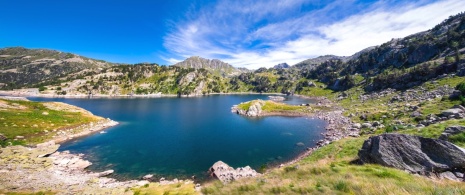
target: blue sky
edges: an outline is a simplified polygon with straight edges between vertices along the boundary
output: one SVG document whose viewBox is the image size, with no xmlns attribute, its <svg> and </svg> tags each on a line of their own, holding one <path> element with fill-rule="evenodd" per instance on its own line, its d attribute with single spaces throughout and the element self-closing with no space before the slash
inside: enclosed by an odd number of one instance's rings
<svg viewBox="0 0 465 195">
<path fill-rule="evenodd" d="M 385 0 L 374 1 L 340 0 L 336 1 L 312 0 L 174 0 L 44 0 L 0 0 L 0 47 L 22 46 L 29 48 L 44 48 L 70 52 L 93 58 L 123 63 L 152 62 L 169 65 L 181 61 L 190 56 L 198 56 L 223 60 L 235 66 L 253 69 L 272 66 L 284 62 L 294 64 L 309 58 L 327 54 L 347 56 L 370 46 L 379 45 L 394 38 L 404 37 L 414 33 L 430 29 L 451 15 L 465 11 L 465 0 L 429 0 L 407 1 Z"/>
</svg>

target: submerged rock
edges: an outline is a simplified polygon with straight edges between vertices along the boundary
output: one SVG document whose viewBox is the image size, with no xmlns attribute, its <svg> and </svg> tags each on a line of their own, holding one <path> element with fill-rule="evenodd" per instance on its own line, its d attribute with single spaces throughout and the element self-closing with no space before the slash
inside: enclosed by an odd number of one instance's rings
<svg viewBox="0 0 465 195">
<path fill-rule="evenodd" d="M 463 174 L 465 170 L 465 150 L 449 142 L 443 140 L 426 138 L 415 136 L 400 134 L 384 134 L 382 135 L 374 136 L 365 141 L 358 155 L 362 163 L 374 163 L 396 168 L 423 175 L 438 174 L 440 177 L 442 173 L 447 175 L 447 178 L 451 178 L 453 175 L 456 176 L 451 179 L 463 181 Z M 447 172 L 457 172 L 462 174 L 445 174 Z M 458 175 L 462 175 L 462 177 L 458 177 Z"/>
<path fill-rule="evenodd" d="M 237 180 L 243 178 L 255 177 L 261 174 L 258 173 L 250 167 L 248 166 L 235 169 L 232 167 L 221 161 L 217 161 L 208 171 L 212 174 L 211 175 L 217 178 L 222 182 L 224 183 L 228 183 L 234 180 Z"/>
<path fill-rule="evenodd" d="M 273 101 L 283 101 L 286 99 L 284 97 L 280 96 L 268 96 L 269 99 Z"/>
</svg>

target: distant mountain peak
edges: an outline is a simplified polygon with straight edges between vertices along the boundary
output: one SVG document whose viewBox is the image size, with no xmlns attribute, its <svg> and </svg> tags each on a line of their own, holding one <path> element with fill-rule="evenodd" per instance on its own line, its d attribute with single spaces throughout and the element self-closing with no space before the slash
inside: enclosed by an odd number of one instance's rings
<svg viewBox="0 0 465 195">
<path fill-rule="evenodd" d="M 199 56 L 191 56 L 183 61 L 175 64 L 173 66 L 181 67 L 184 68 L 188 68 L 201 69 L 201 68 L 209 70 L 213 72 L 219 73 L 223 76 L 227 76 L 239 74 L 240 73 L 244 71 L 240 69 L 238 69 L 229 64 L 218 59 L 209 59 L 203 58 Z"/>
<path fill-rule="evenodd" d="M 289 67 L 291 66 L 286 63 L 281 63 L 276 65 L 272 68 L 277 69 L 284 69 L 291 68 Z"/>
</svg>

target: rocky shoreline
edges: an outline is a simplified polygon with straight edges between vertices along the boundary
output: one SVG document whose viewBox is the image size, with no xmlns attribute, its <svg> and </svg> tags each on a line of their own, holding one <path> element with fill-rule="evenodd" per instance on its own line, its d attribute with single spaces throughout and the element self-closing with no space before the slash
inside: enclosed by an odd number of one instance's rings
<svg viewBox="0 0 465 195">
<path fill-rule="evenodd" d="M 113 174 L 114 170 L 109 170 L 102 172 L 92 172 L 86 169 L 93 163 L 83 159 L 84 154 L 73 154 L 68 151 L 57 152 L 60 146 L 56 143 L 61 143 L 69 140 L 99 132 L 111 127 L 118 125 L 119 123 L 108 118 L 104 119 L 99 116 L 100 120 L 69 128 L 58 130 L 51 140 L 34 146 L 8 146 L 4 148 L 0 148 L 0 192 L 18 192 L 22 193 L 41 192 L 50 192 L 60 194 L 132 194 L 131 188 L 135 188 L 149 185 L 153 178 L 147 175 L 140 180 L 119 181 L 105 176 Z M 62 109 L 72 112 L 81 112 L 92 115 L 90 112 L 81 108 L 61 103 L 50 102 L 43 105 L 52 109 Z M 166 185 L 177 184 L 175 185 L 193 184 L 192 180 L 166 180 L 163 178 L 156 184 L 161 185 Z M 25 97 L 17 97 L 1 96 L 0 99 L 28 101 Z M 201 189 L 198 184 L 195 189 Z"/>
<path fill-rule="evenodd" d="M 312 119 L 318 119 L 326 121 L 328 124 L 325 128 L 326 132 L 322 133 L 323 139 L 319 140 L 314 147 L 309 147 L 299 155 L 295 158 L 287 162 L 280 164 L 279 167 L 284 166 L 291 165 L 310 155 L 314 151 L 317 149 L 333 142 L 349 136 L 355 137 L 359 137 L 361 125 L 357 123 L 353 123 L 348 117 L 343 116 L 344 109 L 341 108 L 333 104 L 331 101 L 324 97 L 316 97 L 298 96 L 301 97 L 309 98 L 317 100 L 316 106 L 324 107 L 329 109 L 327 110 L 322 110 L 314 112 L 307 113 L 299 112 L 261 112 L 261 109 L 257 107 L 259 107 L 260 102 L 256 105 L 252 105 L 248 111 L 240 110 L 236 104 L 231 108 L 231 112 L 241 115 L 249 117 L 264 116 L 300 116 L 309 117 Z M 253 112 L 249 113 L 250 110 Z"/>
<path fill-rule="evenodd" d="M 30 192 L 49 191 L 60 194 L 132 194 L 130 188 L 148 185 L 150 182 L 148 177 L 141 180 L 117 181 L 116 179 L 105 177 L 113 173 L 113 169 L 102 172 L 92 172 L 85 169 L 93 163 L 83 159 L 83 154 L 72 154 L 68 151 L 58 152 L 59 145 L 52 145 L 41 145 L 35 148 L 30 148 L 22 146 L 11 146 L 0 149 L 0 191 L 15 192 Z M 159 184 L 166 185 L 178 183 L 185 184 L 192 184 L 194 181 L 186 180 L 176 180 L 170 181 L 162 179 Z"/>
<path fill-rule="evenodd" d="M 90 96 L 87 94 L 68 94 L 64 95 L 52 94 L 43 94 L 37 91 L 39 90 L 37 89 L 28 90 L 30 89 L 25 89 L 23 90 L 16 90 L 10 91 L 0 90 L 0 96 L 4 96 L 27 97 L 32 97 L 55 98 L 90 98 L 88 97 L 95 98 L 124 98 L 135 97 L 148 98 L 171 97 L 178 97 L 178 94 L 163 94 L 159 93 L 155 94 L 143 94 L 145 95 L 137 94 L 126 94 L 114 95 L 98 94 L 94 94 Z M 212 95 L 285 95 L 280 93 L 268 93 L 246 92 L 231 92 L 229 93 L 214 93 L 194 95 L 181 95 L 181 97 L 198 97 Z"/>
</svg>

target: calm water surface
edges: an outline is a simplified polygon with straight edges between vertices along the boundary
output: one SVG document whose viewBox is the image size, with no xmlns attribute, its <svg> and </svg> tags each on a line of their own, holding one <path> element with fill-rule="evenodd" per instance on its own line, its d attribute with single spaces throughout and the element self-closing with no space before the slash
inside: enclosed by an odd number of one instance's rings
<svg viewBox="0 0 465 195">
<path fill-rule="evenodd" d="M 249 165 L 257 170 L 263 164 L 278 163 L 294 158 L 308 147 L 314 146 L 317 140 L 322 138 L 321 133 L 326 125 L 325 121 L 300 117 L 280 117 L 246 118 L 230 112 L 231 106 L 246 101 L 257 99 L 268 99 L 266 95 L 216 95 L 212 96 L 189 98 L 127 98 L 113 99 L 109 98 L 93 99 L 37 98 L 28 98 L 37 101 L 59 101 L 85 108 L 95 114 L 118 121 L 120 125 L 106 130 L 104 134 L 99 133 L 67 142 L 60 147 L 61 151 L 68 150 L 74 153 L 83 153 L 93 164 L 89 169 L 94 171 L 115 170 L 115 178 L 136 179 L 148 174 L 154 174 L 158 177 L 175 178 L 189 178 L 194 175 L 201 179 L 206 178 L 206 170 L 217 161 L 221 160 L 234 167 Z M 311 100 L 294 97 L 288 97 L 286 103 L 294 104 L 311 103 Z"/>
</svg>

